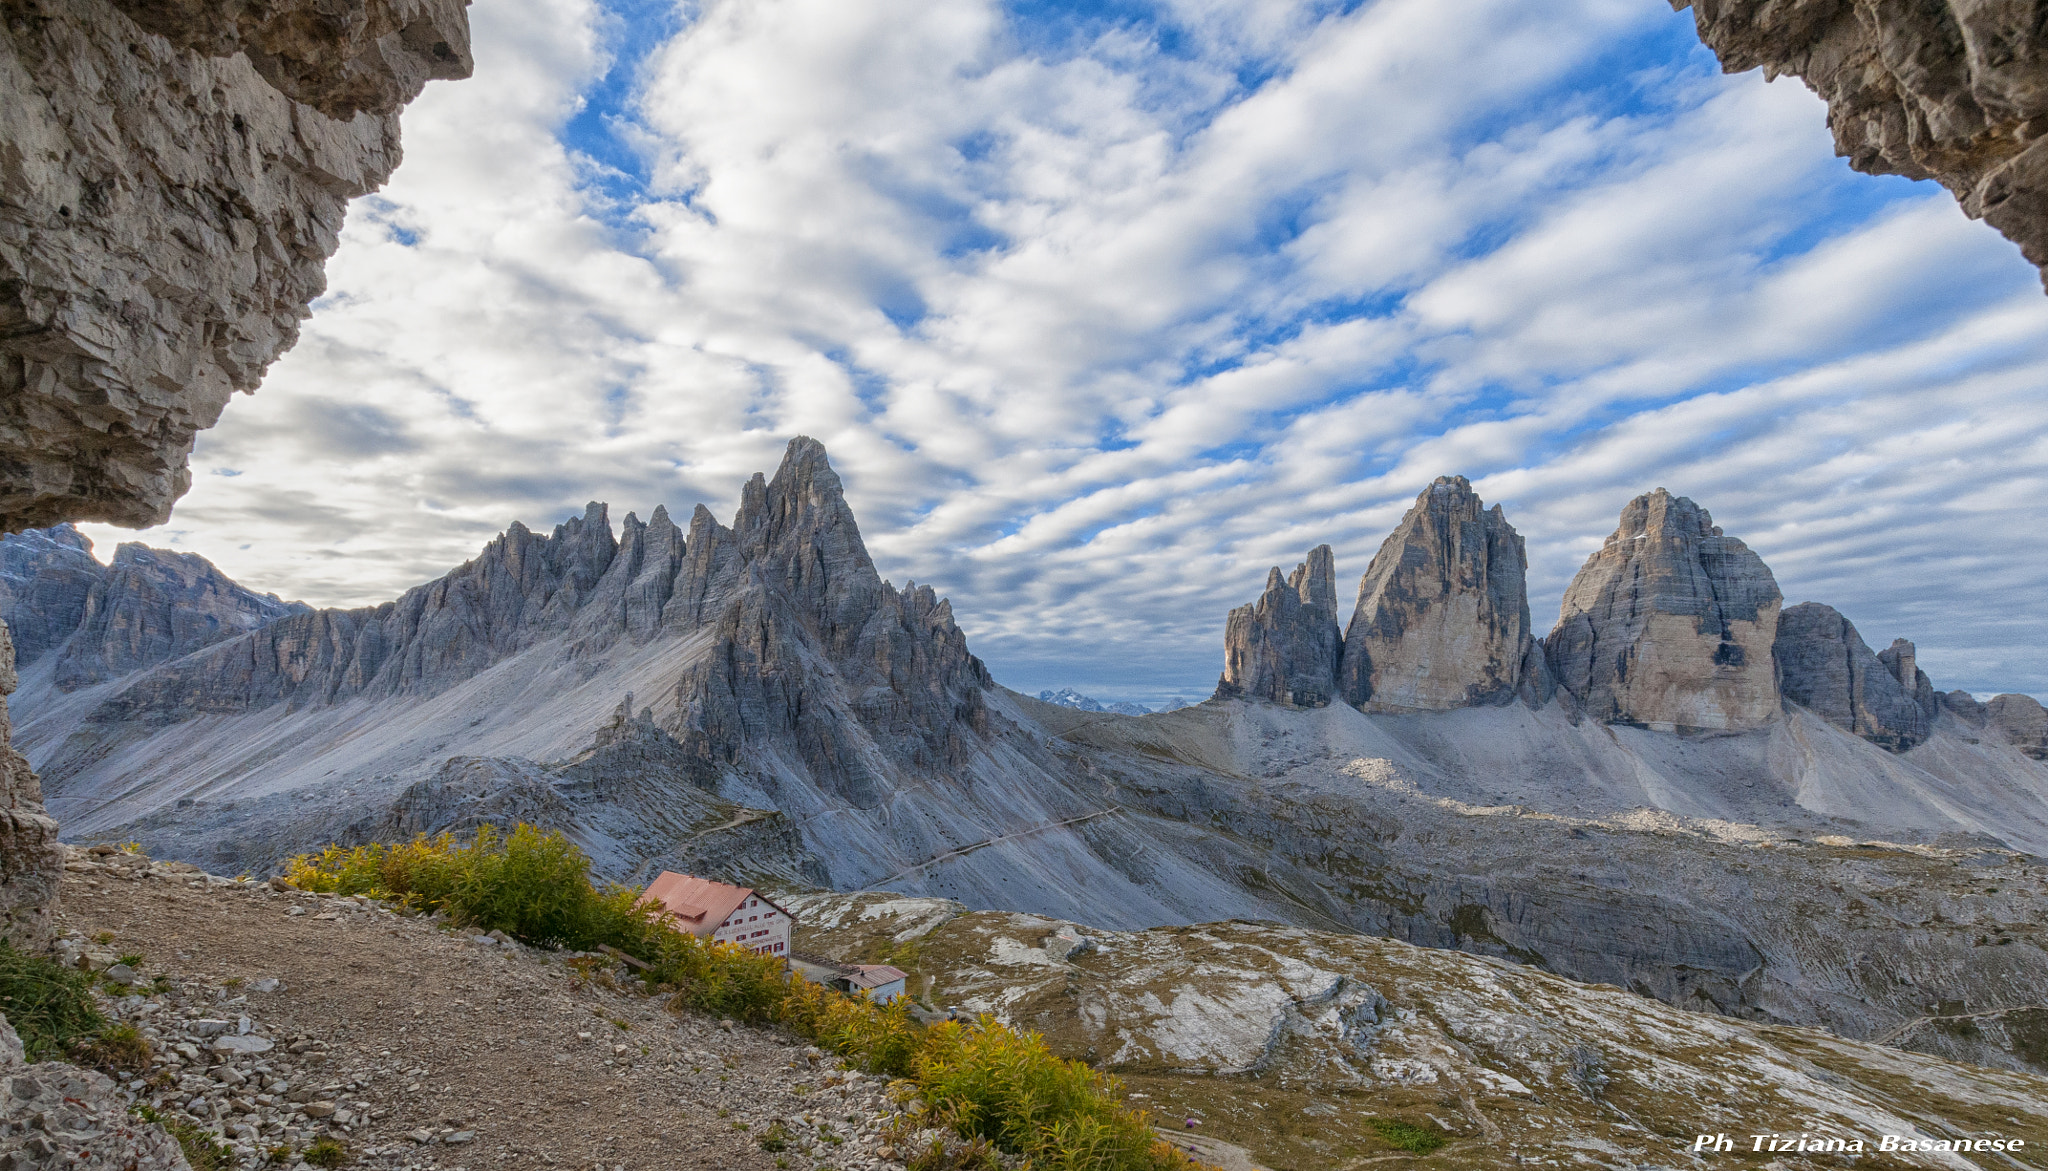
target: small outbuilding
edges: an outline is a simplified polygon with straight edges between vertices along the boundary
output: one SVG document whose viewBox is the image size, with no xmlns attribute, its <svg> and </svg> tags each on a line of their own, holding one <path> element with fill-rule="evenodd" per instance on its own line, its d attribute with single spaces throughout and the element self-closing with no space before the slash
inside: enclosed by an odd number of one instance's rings
<svg viewBox="0 0 2048 1171">
<path fill-rule="evenodd" d="M 885 1004 L 906 993 L 907 973 L 888 965 L 847 965 L 841 978 L 845 991 L 852 993 L 867 992 L 876 1003 Z"/>
<path fill-rule="evenodd" d="M 642 900 L 659 904 L 678 929 L 711 941 L 736 943 L 760 954 L 787 957 L 794 923 L 790 913 L 756 891 L 689 875 L 664 871 L 649 886 Z"/>
<path fill-rule="evenodd" d="M 844 964 L 814 956 L 792 955 L 789 959 L 789 968 L 812 982 L 846 993 L 855 995 L 865 992 L 877 1003 L 886 1004 L 900 996 L 906 995 L 907 973 L 888 965 Z"/>
</svg>

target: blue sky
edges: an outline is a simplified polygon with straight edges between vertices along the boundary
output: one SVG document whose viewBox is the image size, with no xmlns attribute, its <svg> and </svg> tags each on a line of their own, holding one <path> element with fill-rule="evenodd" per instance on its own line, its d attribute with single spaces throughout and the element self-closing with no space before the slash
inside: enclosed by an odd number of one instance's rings
<svg viewBox="0 0 2048 1171">
<path fill-rule="evenodd" d="M 1682 14 L 1655 0 L 1165 0 L 1159 3 L 477 0 L 477 77 L 434 87 L 405 114 L 406 161 L 384 192 L 355 206 L 304 340 L 196 448 L 194 490 L 149 541 L 202 552 L 245 583 L 326 605 L 380 600 L 456 565 L 512 519 L 552 524 L 596 497 L 624 512 L 733 510 L 740 483 L 801 432 L 826 441 L 885 575 L 939 587 L 1001 682 L 1152 702 L 1214 686 L 1224 613 L 1316 543 L 1331 542 L 1348 587 L 1414 495 L 1436 474 L 1464 473 L 1528 538 L 1534 620 L 1547 630 L 1564 586 L 1631 496 L 1661 485 L 1695 498 L 1765 556 L 1790 601 L 1834 603 L 1877 645 L 1911 636 L 1939 686 L 2048 693 L 2048 540 L 2032 509 L 2048 469 L 2048 298 L 2016 250 L 1932 185 L 1854 175 L 1832 152 L 1821 104 L 1794 81 L 1721 75 Z"/>
</svg>

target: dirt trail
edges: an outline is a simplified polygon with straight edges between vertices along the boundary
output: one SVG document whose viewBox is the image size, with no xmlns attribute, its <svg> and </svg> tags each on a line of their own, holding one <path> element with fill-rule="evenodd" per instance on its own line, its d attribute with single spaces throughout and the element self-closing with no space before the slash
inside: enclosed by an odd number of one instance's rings
<svg viewBox="0 0 2048 1171">
<path fill-rule="evenodd" d="M 773 1171 L 777 1167 L 899 1168 L 881 1155 L 879 1132 L 892 1113 L 877 1079 L 846 1076 L 830 1061 L 783 1035 L 665 1011 L 659 1001 L 583 980 L 558 958 L 520 947 L 481 943 L 429 920 L 399 916 L 360 902 L 257 888 L 75 854 L 64 887 L 62 928 L 100 952 L 142 955 L 141 977 L 170 976 L 178 990 L 123 1002 L 125 1014 L 161 1033 L 166 1056 L 208 1027 L 195 1018 L 249 1018 L 274 1049 L 237 1058 L 208 1052 L 204 1038 L 142 1096 L 221 1130 L 249 1152 L 302 1145 L 323 1132 L 344 1138 L 361 1167 L 535 1167 Z M 255 1089 L 276 1079 L 322 1091 L 312 1110 L 280 1093 L 255 1102 Z M 778 1119 L 791 1137 L 783 1155 L 762 1151 L 759 1138 Z M 253 1081 L 223 1086 L 224 1067 L 237 1064 Z"/>
</svg>

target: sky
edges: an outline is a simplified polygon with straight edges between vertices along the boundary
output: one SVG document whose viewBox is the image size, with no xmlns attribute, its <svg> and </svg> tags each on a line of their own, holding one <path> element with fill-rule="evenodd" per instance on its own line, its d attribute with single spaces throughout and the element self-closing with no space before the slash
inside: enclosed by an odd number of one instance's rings
<svg viewBox="0 0 2048 1171">
<path fill-rule="evenodd" d="M 144 542 L 204 554 L 245 585 L 326 606 L 380 602 L 458 565 L 515 518 L 541 530 L 602 499 L 612 514 L 735 510 L 741 484 L 801 433 L 825 442 L 883 576 L 936 586 L 1000 683 L 1153 703 L 1214 688 L 1225 615 L 1318 543 L 1332 544 L 1346 595 L 1403 511 L 1435 475 L 1464 474 L 1526 537 L 1535 628 L 1549 629 L 1565 586 L 1632 496 L 1661 486 L 1696 500 L 1767 560 L 1788 599 L 1836 605 L 1876 648 L 1909 636 L 1938 687 L 2048 694 L 2048 531 L 2038 512 L 2048 465 L 2048 296 L 2017 250 L 1932 184 L 1857 175 L 1833 155 L 1823 105 L 1795 80 L 1722 75 L 1683 14 L 1659 0 L 691 0 L 475 0 L 475 78 L 433 85 L 403 116 L 405 161 L 383 192 L 355 203 L 301 341 L 196 444 L 193 490 Z M 90 525 L 103 556 L 135 533 Z"/>
</svg>

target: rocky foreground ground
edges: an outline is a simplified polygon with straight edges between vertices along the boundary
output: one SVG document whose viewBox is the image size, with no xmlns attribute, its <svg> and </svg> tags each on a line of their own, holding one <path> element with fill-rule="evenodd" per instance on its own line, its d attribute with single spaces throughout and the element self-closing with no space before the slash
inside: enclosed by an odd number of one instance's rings
<svg viewBox="0 0 2048 1171">
<path fill-rule="evenodd" d="M 108 1015 L 137 1024 L 157 1050 L 149 1072 L 122 1074 L 119 1098 L 220 1135 L 238 1168 L 304 1166 L 300 1156 L 322 1136 L 344 1143 L 352 1166 L 396 1169 L 517 1167 L 619 1170 L 821 1168 L 902 1171 L 886 1130 L 904 1114 L 886 1085 L 781 1034 L 669 1010 L 662 999 L 634 992 L 602 958 L 579 960 L 463 932 L 433 918 L 404 916 L 359 899 L 318 896 L 210 876 L 183 864 L 71 850 L 64 880 L 61 952 L 131 982 L 129 995 L 107 1000 Z M 43 1134 L 0 1107 L 0 1134 Z M 52 1147 L 21 1167 L 77 1166 Z"/>
</svg>

